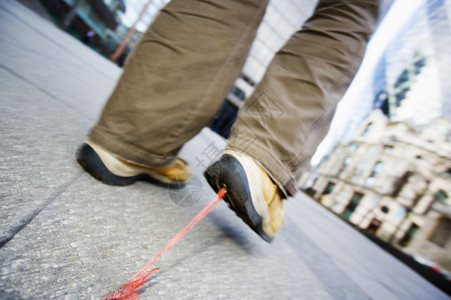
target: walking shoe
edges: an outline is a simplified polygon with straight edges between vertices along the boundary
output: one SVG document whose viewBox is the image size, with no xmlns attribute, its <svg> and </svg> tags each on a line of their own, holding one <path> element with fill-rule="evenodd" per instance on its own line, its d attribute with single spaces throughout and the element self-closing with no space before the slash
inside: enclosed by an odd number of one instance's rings
<svg viewBox="0 0 451 300">
<path fill-rule="evenodd" d="M 94 177 L 104 183 L 110 185 L 114 185 L 123 186 L 132 184 L 137 181 L 142 180 L 148 181 L 163 186 L 173 188 L 182 188 L 186 183 L 191 175 L 187 162 L 180 158 L 178 158 L 169 165 L 158 168 L 151 169 L 121 160 L 116 157 L 106 149 L 88 139 L 76 152 L 76 159 L 84 169 Z"/>
<path fill-rule="evenodd" d="M 270 242 L 276 232 L 280 229 L 284 222 L 284 214 L 281 191 L 264 170 L 250 157 L 242 153 L 232 150 L 225 150 L 220 160 L 208 167 L 204 175 L 211 187 L 217 192 L 224 186 L 227 188 L 225 199 L 231 209 L 253 230 L 265 241 Z"/>
</svg>

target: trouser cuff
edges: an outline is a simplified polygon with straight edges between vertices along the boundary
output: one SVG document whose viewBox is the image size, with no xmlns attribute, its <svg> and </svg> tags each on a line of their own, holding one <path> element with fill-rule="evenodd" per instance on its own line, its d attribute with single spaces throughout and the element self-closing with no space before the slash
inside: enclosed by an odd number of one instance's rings
<svg viewBox="0 0 451 300">
<path fill-rule="evenodd" d="M 268 152 L 261 149 L 266 149 L 264 145 L 260 145 L 255 141 L 250 144 L 246 145 L 245 141 L 240 141 L 240 139 L 235 139 L 226 146 L 229 149 L 242 152 L 251 157 L 263 168 L 283 193 L 285 198 L 293 196 L 297 193 L 298 190 L 295 178 L 291 171 L 281 162 Z"/>
<path fill-rule="evenodd" d="M 119 159 L 149 168 L 158 168 L 169 164 L 175 160 L 177 156 L 171 155 L 161 155 L 150 153 L 138 147 L 127 141 L 121 139 L 103 130 L 99 126 L 95 126 L 91 131 L 88 136 L 89 139 L 103 147 Z"/>
</svg>

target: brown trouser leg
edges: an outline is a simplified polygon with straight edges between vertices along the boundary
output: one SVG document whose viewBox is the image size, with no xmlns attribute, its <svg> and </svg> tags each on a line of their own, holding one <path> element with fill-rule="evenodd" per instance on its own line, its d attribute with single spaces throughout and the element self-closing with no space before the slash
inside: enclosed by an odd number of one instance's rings
<svg viewBox="0 0 451 300">
<path fill-rule="evenodd" d="M 91 132 L 89 138 L 123 159 L 150 167 L 158 167 L 169 163 L 174 160 L 181 147 L 204 127 L 214 115 L 242 69 L 266 8 L 268 0 L 173 0 L 163 9 L 135 48 L 115 89 L 109 99 L 98 123 Z"/>
<path fill-rule="evenodd" d="M 330 0 L 320 1 L 312 17 L 308 20 L 300 31 L 296 32 L 282 49 L 276 54 L 263 79 L 251 97 L 246 100 L 233 127 L 228 148 L 243 151 L 254 158 L 264 167 L 276 182 L 289 195 L 296 193 L 295 175 L 309 162 L 317 147 L 327 132 L 337 104 L 344 94 L 355 74 L 362 60 L 369 36 L 372 32 L 377 18 L 378 0 L 366 1 Z"/>
</svg>

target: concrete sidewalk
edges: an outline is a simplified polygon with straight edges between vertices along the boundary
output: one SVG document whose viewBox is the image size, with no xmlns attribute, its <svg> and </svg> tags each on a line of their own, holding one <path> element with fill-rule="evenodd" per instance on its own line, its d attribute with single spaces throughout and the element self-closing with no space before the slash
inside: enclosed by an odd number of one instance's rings
<svg viewBox="0 0 451 300">
<path fill-rule="evenodd" d="M 198 211 L 215 196 L 203 178 L 202 171 L 211 159 L 211 153 L 223 148 L 226 143 L 207 128 L 183 148 L 181 155 L 192 165 L 195 176 L 192 183 L 182 194 L 146 183 L 139 183 L 126 187 L 110 187 L 96 181 L 83 171 L 74 159 L 74 152 L 95 120 L 121 72 L 119 68 L 14 0 L 2 0 L 0 4 L 0 75 L 2 86 L 0 93 L 0 183 L 1 203 L 0 230 L 0 299 L 98 299 L 125 282 L 164 246 L 168 240 L 192 219 Z M 142 299 L 439 299 L 449 299 L 446 295 L 368 240 L 306 196 L 300 195 L 286 202 L 287 222 L 272 244 L 265 243 L 231 212 L 222 202 L 174 248 L 157 263 L 160 268 L 145 285 L 141 295 Z M 184 199 L 179 195 L 191 195 Z"/>
</svg>

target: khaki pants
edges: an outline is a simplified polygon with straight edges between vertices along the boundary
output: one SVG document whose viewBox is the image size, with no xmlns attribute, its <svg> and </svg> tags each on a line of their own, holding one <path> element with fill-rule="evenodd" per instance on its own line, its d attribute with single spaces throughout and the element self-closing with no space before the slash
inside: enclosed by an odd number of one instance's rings
<svg viewBox="0 0 451 300">
<path fill-rule="evenodd" d="M 174 160 L 182 146 L 199 132 L 213 117 L 241 71 L 258 27 L 264 15 L 268 0 L 172 0 L 160 13 L 136 46 L 126 64 L 122 75 L 107 103 L 98 123 L 92 130 L 89 137 L 122 159 L 150 167 L 158 167 L 169 163 Z M 319 2 L 314 14 L 274 57 L 263 79 L 250 98 L 246 100 L 232 129 L 228 147 L 244 152 L 260 163 L 286 195 L 294 195 L 296 191 L 295 177 L 308 163 L 316 148 L 327 132 L 337 104 L 352 80 L 361 62 L 369 36 L 372 32 L 377 18 L 378 0 L 342 1 L 330 0 Z"/>
</svg>

